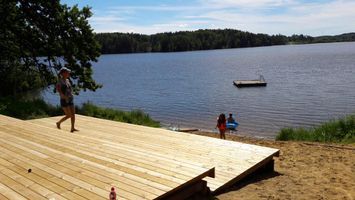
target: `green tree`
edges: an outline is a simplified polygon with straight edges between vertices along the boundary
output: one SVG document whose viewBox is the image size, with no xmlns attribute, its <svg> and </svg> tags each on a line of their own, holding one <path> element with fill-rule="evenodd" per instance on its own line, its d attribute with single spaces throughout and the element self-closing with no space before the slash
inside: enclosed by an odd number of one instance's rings
<svg viewBox="0 0 355 200">
<path fill-rule="evenodd" d="M 0 96 L 14 95 L 25 92 L 50 86 L 56 82 L 57 72 L 62 66 L 66 66 L 72 70 L 72 79 L 75 92 L 76 91 L 89 89 L 94 91 L 101 86 L 92 79 L 92 61 L 96 62 L 97 58 L 100 54 L 100 47 L 88 22 L 88 18 L 92 15 L 88 6 L 80 9 L 76 6 L 70 7 L 60 4 L 60 0 L 0 0 L 0 74 L 0 78 L 2 81 L 0 88 Z"/>
</svg>

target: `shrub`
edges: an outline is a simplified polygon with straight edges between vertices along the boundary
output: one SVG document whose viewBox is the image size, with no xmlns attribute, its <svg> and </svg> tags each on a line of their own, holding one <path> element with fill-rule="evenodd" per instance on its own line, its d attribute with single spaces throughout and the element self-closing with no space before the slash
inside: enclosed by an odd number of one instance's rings
<svg viewBox="0 0 355 200">
<path fill-rule="evenodd" d="M 63 113 L 62 109 L 58 106 L 54 106 L 46 103 L 44 100 L 40 99 L 27 100 L 21 99 L 16 99 L 11 97 L 8 97 L 4 98 L 0 98 L 0 114 L 6 115 L 24 120 L 52 116 L 59 115 Z"/>
<path fill-rule="evenodd" d="M 99 107 L 89 102 L 83 104 L 81 108 L 77 108 L 77 113 L 80 114 L 94 117 L 118 121 L 135 124 L 148 126 L 155 127 L 160 127 L 160 123 L 150 118 L 149 114 L 147 114 L 140 110 L 133 110 L 129 112 L 116 109 L 106 108 Z"/>
<path fill-rule="evenodd" d="M 24 100 L 26 99 L 17 99 L 9 97 L 4 98 L 0 98 L 0 114 L 9 116 L 25 120 L 30 119 L 40 118 L 54 116 L 63 115 L 62 108 L 58 106 L 54 106 L 47 103 L 44 100 L 40 99 Z M 155 127 L 160 127 L 160 122 L 151 119 L 149 115 L 140 110 L 134 110 L 129 112 L 123 111 L 117 109 L 103 108 L 95 105 L 91 103 L 85 103 L 80 107 L 76 106 L 76 112 L 80 114 L 100 118 L 129 123 L 148 126 Z"/>
<path fill-rule="evenodd" d="M 328 142 L 355 143 L 355 115 L 350 115 L 343 118 L 336 120 L 332 120 L 328 122 L 324 123 L 319 126 L 308 129 L 300 128 L 284 128 L 280 131 L 276 137 L 276 140 L 282 140 L 284 141 L 288 140 L 305 141 Z"/>
</svg>

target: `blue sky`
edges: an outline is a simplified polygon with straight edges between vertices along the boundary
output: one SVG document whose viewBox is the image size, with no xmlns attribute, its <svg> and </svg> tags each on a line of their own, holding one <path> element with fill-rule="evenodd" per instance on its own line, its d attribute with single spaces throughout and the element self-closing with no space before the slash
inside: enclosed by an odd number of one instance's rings
<svg viewBox="0 0 355 200">
<path fill-rule="evenodd" d="M 298 34 L 305 34 L 313 36 L 326 35 L 332 35 L 349 32 L 355 32 L 355 0 L 317 0 L 313 1 L 299 0 L 174 0 L 75 0 L 61 0 L 61 3 L 71 6 L 76 4 L 80 7 L 89 5 L 92 9 L 93 15 L 89 20 L 90 23 L 95 32 L 130 32 L 146 34 L 151 34 L 163 32 L 172 32 L 186 30 L 209 29 L 221 29 L 228 28 L 241 30 L 256 33 L 279 34 L 287 35 Z"/>
</svg>

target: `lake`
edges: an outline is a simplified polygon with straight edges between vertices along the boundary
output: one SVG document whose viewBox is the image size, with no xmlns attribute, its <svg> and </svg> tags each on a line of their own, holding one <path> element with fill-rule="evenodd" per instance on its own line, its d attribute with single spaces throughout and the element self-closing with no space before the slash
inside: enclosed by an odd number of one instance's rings
<svg viewBox="0 0 355 200">
<path fill-rule="evenodd" d="M 331 119 L 338 118 L 355 112 L 355 41 L 346 43 L 336 43 L 280 46 L 187 52 L 102 55 L 94 66 L 94 79 L 105 86 L 96 92 L 83 92 L 74 99 L 77 104 L 89 101 L 101 106 L 125 110 L 140 109 L 148 113 L 153 118 L 159 121 L 165 126 L 199 128 L 205 130 L 214 131 L 217 116 L 221 113 L 233 113 L 240 124 L 237 134 L 268 138 L 273 138 L 282 127 L 310 127 Z M 243 88 L 238 88 L 233 85 L 233 81 L 239 79 L 258 79 L 261 73 L 268 83 L 267 87 Z M 48 91 L 43 95 L 47 101 L 54 104 L 59 104 L 59 95 Z"/>
</svg>

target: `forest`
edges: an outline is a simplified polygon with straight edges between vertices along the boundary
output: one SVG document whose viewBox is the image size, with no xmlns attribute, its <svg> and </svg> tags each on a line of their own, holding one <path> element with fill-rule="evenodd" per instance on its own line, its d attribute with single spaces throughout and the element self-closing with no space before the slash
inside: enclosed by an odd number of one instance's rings
<svg viewBox="0 0 355 200">
<path fill-rule="evenodd" d="M 233 29 L 207 29 L 203 30 L 191 31 L 170 32 L 148 35 L 133 33 L 97 33 L 95 36 L 101 47 L 101 54 L 131 53 L 154 52 L 174 52 L 183 51 L 204 50 L 219 49 L 238 48 L 279 45 L 294 44 L 324 43 L 327 42 L 340 42 L 355 41 L 355 33 L 350 33 L 333 36 L 324 36 L 314 37 L 301 34 L 299 35 L 286 36 L 278 34 L 278 35 L 257 34 Z"/>
</svg>

